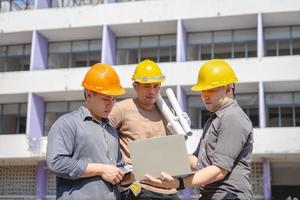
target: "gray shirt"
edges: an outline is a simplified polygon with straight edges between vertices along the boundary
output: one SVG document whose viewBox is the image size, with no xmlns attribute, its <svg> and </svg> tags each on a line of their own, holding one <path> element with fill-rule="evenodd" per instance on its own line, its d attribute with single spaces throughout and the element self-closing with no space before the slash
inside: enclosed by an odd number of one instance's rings
<svg viewBox="0 0 300 200">
<path fill-rule="evenodd" d="M 235 100 L 222 107 L 211 116 L 206 123 L 203 129 L 203 134 L 194 155 L 198 157 L 198 168 L 201 169 L 211 165 L 216 165 L 228 171 L 227 175 L 224 179 L 217 182 L 205 185 L 201 192 L 205 199 L 223 199 L 228 194 L 234 194 L 240 199 L 253 199 L 253 198 L 249 176 L 251 169 L 250 162 L 251 164 L 253 145 L 253 130 L 251 122 Z"/>
<path fill-rule="evenodd" d="M 122 166 L 124 165 L 119 148 L 119 139 L 117 131 L 110 126 L 107 119 L 102 119 L 101 122 L 97 122 L 91 115 L 87 108 L 81 106 L 78 110 L 64 115 L 57 120 L 53 125 L 48 136 L 47 157 L 47 165 L 50 171 L 56 174 L 57 178 L 57 199 L 110 199 L 119 199 L 119 193 L 116 186 L 104 181 L 100 176 L 96 176 L 87 178 L 80 178 L 86 169 L 88 163 L 93 163 L 110 164 L 118 166 Z"/>
</svg>

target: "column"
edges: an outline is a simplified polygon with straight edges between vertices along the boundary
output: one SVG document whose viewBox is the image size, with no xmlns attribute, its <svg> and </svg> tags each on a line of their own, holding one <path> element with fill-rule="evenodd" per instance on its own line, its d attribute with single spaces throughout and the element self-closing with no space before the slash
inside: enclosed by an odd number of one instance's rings
<svg viewBox="0 0 300 200">
<path fill-rule="evenodd" d="M 266 117 L 265 106 L 265 102 L 264 89 L 263 82 L 261 81 L 259 81 L 258 93 L 259 101 L 259 127 L 262 128 L 266 127 Z"/>
<path fill-rule="evenodd" d="M 115 43 L 115 36 L 113 32 L 111 30 L 107 25 L 104 25 L 103 30 L 102 45 L 102 49 L 101 62 L 104 63 L 114 65 L 115 63 Z"/>
<path fill-rule="evenodd" d="M 40 146 L 39 145 L 39 139 L 43 136 L 44 114 L 45 113 L 44 108 L 44 99 L 37 95 L 33 93 L 29 93 L 28 96 L 27 120 L 26 133 L 29 138 L 31 138 L 32 144 L 32 150 L 35 152 L 39 151 Z M 31 71 L 40 70 L 45 70 L 48 66 L 48 42 L 47 38 L 42 35 L 42 34 L 35 30 L 33 32 L 31 53 L 30 68 Z M 40 200 L 46 199 L 47 187 L 47 170 L 45 161 L 40 161 L 37 166 L 36 179 L 36 199 L 42 199 Z"/>
<path fill-rule="evenodd" d="M 263 159 L 263 184 L 264 182 L 263 188 L 264 196 L 264 200 L 271 200 L 271 174 L 270 161 L 268 159 L 264 158 Z"/>
<path fill-rule="evenodd" d="M 264 44 L 263 29 L 262 14 L 260 13 L 258 13 L 257 18 L 257 56 L 260 60 L 264 55 Z"/>
<path fill-rule="evenodd" d="M 51 6 L 50 1 L 52 0 L 35 0 L 34 4 L 34 8 L 37 9 L 50 8 Z"/>
<path fill-rule="evenodd" d="M 29 93 L 28 100 L 27 117 L 27 121 L 26 132 L 27 136 L 31 138 L 32 144 L 32 150 L 37 153 L 40 147 L 38 143 L 39 139 L 39 138 L 43 136 L 44 112 L 44 99 L 39 96 L 32 93 Z M 36 199 L 41 199 L 41 200 L 46 198 L 47 186 L 47 177 L 46 162 L 41 160 L 38 164 L 37 168 L 36 179 Z"/>
<path fill-rule="evenodd" d="M 187 60 L 187 35 L 186 30 L 182 21 L 183 20 L 178 20 L 177 23 L 177 42 L 176 55 L 177 53 L 176 60 L 178 62 L 182 62 Z"/>
<path fill-rule="evenodd" d="M 42 35 L 42 34 L 35 30 L 36 31 L 33 31 L 32 43 L 31 54 L 30 66 L 30 70 L 34 71 L 35 70 L 42 70 L 47 68 L 48 66 L 48 42 L 47 38 Z"/>
</svg>

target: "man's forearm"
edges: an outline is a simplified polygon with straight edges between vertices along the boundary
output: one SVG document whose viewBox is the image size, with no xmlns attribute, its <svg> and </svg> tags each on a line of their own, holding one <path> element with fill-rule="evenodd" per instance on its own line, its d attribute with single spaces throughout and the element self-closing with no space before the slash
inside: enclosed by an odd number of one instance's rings
<svg viewBox="0 0 300 200">
<path fill-rule="evenodd" d="M 228 172 L 225 170 L 217 166 L 213 165 L 212 165 L 200 170 L 192 176 L 187 177 L 184 179 L 184 183 L 185 187 L 201 186 L 205 185 L 221 180 L 226 176 Z"/>
<path fill-rule="evenodd" d="M 89 163 L 87 166 L 86 171 L 85 169 L 84 173 L 79 177 L 82 178 L 97 176 L 101 176 L 103 170 L 101 169 L 103 169 L 103 165 L 98 163 Z"/>
</svg>

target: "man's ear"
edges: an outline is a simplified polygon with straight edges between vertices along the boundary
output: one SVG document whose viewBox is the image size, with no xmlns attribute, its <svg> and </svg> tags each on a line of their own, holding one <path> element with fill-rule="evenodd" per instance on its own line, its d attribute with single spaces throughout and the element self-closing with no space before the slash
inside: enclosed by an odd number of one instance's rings
<svg viewBox="0 0 300 200">
<path fill-rule="evenodd" d="M 132 85 L 135 90 L 137 86 L 137 83 L 135 82 L 133 82 Z"/>
</svg>

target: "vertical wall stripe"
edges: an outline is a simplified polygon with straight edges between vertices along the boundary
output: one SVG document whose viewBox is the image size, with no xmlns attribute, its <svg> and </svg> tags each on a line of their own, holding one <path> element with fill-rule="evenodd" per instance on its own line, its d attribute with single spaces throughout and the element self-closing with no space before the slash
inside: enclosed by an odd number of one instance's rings
<svg viewBox="0 0 300 200">
<path fill-rule="evenodd" d="M 265 101 L 264 86 L 262 81 L 261 81 L 257 84 L 259 84 L 258 90 L 259 104 L 259 127 L 262 128 L 266 127 L 266 114 L 265 105 Z"/>
<path fill-rule="evenodd" d="M 113 65 L 115 64 L 115 44 L 115 36 L 113 32 L 111 31 L 107 25 L 104 25 L 103 29 L 102 46 L 102 51 L 101 62 Z"/>
<path fill-rule="evenodd" d="M 44 113 L 44 102 L 43 98 L 42 98 L 37 95 L 30 93 L 29 92 L 28 98 L 27 119 L 26 133 L 29 138 L 30 136 L 32 143 L 32 148 L 33 152 L 38 152 L 38 151 L 40 147 L 39 142 L 39 138 L 43 136 Z M 45 161 L 40 161 L 38 164 L 37 168 L 36 177 L 36 195 L 37 199 L 45 199 L 47 188 L 47 178 L 46 165 Z"/>
<path fill-rule="evenodd" d="M 42 34 L 35 30 L 34 32 L 33 30 L 32 44 L 31 53 L 30 66 L 30 70 L 42 70 L 47 68 L 48 66 L 48 41 Z"/>
<path fill-rule="evenodd" d="M 178 62 L 182 62 L 187 60 L 187 35 L 186 30 L 182 21 L 183 20 L 178 20 L 177 23 L 177 42 L 176 55 L 177 53 L 176 60 Z"/>
<path fill-rule="evenodd" d="M 263 27 L 262 14 L 260 13 L 258 13 L 257 18 L 257 56 L 260 60 L 264 55 L 264 42 L 263 31 Z"/>
<path fill-rule="evenodd" d="M 264 187 L 263 185 L 264 195 L 264 200 L 271 200 L 271 174 L 270 161 L 268 159 L 264 158 L 263 159 L 263 179 Z"/>
<path fill-rule="evenodd" d="M 47 8 L 51 7 L 50 2 L 52 0 L 35 0 L 34 7 L 36 9 L 40 9 Z"/>
</svg>

